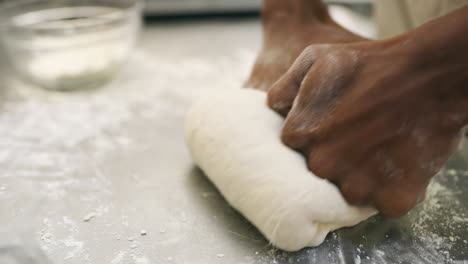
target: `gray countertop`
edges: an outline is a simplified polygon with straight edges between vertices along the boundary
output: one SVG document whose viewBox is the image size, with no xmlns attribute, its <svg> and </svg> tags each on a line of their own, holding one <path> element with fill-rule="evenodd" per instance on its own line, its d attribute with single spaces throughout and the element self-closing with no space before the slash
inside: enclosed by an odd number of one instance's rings
<svg viewBox="0 0 468 264">
<path fill-rule="evenodd" d="M 235 89 L 242 85 L 260 44 L 260 28 L 258 20 L 242 20 L 153 24 L 146 27 L 139 45 L 124 71 L 113 83 L 97 90 L 63 93 L 49 92 L 22 82 L 7 70 L 2 59 L 0 79 L 0 229 L 12 236 L 26 235 L 26 240 L 35 240 L 54 263 L 84 264 L 173 263 L 468 263 L 468 195 L 468 156 L 464 147 L 436 178 L 429 191 L 427 201 L 400 220 L 390 220 L 377 216 L 355 227 L 340 230 L 329 235 L 325 243 L 319 247 L 295 253 L 287 253 L 272 248 L 259 232 L 225 202 L 213 186 L 191 161 L 183 142 L 183 121 L 186 110 L 197 97 L 216 89 Z M 1 236 L 0 247 L 13 241 Z"/>
</svg>

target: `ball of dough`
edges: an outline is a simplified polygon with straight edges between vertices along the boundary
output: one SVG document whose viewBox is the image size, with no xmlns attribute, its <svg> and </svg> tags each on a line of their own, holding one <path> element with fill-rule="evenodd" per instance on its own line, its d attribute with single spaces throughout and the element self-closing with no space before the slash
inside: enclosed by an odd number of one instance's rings
<svg viewBox="0 0 468 264">
<path fill-rule="evenodd" d="M 343 227 L 355 225 L 376 213 L 372 208 L 350 206 L 344 199 L 336 186 L 308 171 L 304 158 L 281 143 L 280 135 L 284 119 L 266 106 L 266 93 L 249 89 L 218 91 L 198 101 L 190 110 L 187 116 L 185 127 L 186 142 L 193 159 L 215 185 L 229 203 L 261 231 L 264 236 L 275 246 L 286 251 L 295 251 L 308 247 L 320 245 L 330 231 Z"/>
</svg>

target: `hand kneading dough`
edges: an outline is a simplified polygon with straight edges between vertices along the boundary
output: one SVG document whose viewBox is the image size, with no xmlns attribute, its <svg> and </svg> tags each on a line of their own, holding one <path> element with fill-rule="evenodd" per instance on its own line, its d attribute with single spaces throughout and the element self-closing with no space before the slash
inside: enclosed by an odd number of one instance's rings
<svg viewBox="0 0 468 264">
<path fill-rule="evenodd" d="M 267 107 L 265 92 L 248 89 L 240 89 L 219 92 L 202 99 L 191 108 L 186 121 L 185 135 L 188 146 L 194 160 L 216 186 L 229 203 L 252 223 L 277 247 L 289 251 L 296 251 L 305 247 L 316 246 L 323 242 L 328 232 L 342 227 L 355 225 L 374 214 L 376 210 L 351 206 L 347 203 L 334 185 L 312 174 L 307 168 L 303 157 L 281 143 L 280 137 L 283 121 L 281 117 Z"/>
</svg>

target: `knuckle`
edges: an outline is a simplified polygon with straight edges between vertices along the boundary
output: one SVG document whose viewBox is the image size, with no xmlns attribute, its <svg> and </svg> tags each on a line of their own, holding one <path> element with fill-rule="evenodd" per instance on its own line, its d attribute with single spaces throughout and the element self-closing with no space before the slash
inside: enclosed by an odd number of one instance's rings
<svg viewBox="0 0 468 264">
<path fill-rule="evenodd" d="M 347 181 L 341 185 L 340 189 L 345 199 L 349 202 L 353 204 L 364 204 L 368 202 L 368 199 L 371 193 L 371 188 L 370 184 L 366 183 L 359 182 Z"/>
<path fill-rule="evenodd" d="M 301 152 L 306 152 L 313 149 L 311 147 L 313 142 L 315 141 L 316 136 L 313 132 L 309 131 L 308 127 L 304 124 L 306 120 L 304 120 L 303 116 L 292 110 L 288 115 L 287 119 L 282 131 L 281 138 L 284 144 L 293 149 L 303 151 Z M 319 156 L 315 150 L 314 153 L 314 160 Z"/>
<path fill-rule="evenodd" d="M 305 129 L 299 126 L 292 125 L 293 122 L 287 121 L 284 127 L 281 135 L 281 139 L 285 145 L 293 149 L 297 150 L 306 151 L 310 141 L 313 139 L 309 132 Z M 289 120 L 296 117 L 294 113 L 290 113 L 287 120 Z"/>
<path fill-rule="evenodd" d="M 299 88 L 295 83 L 295 79 L 290 76 L 285 76 L 276 83 L 273 86 L 268 92 L 267 97 L 267 102 L 270 107 L 284 116 L 288 114 L 292 107 L 298 93 Z"/>
<path fill-rule="evenodd" d="M 284 95 L 284 91 L 280 85 L 276 84 L 269 91 L 267 95 L 267 102 L 269 107 L 276 111 L 284 116 L 288 113 L 290 109 L 292 104 L 289 100 L 287 96 Z"/>
<path fill-rule="evenodd" d="M 386 217 L 395 218 L 401 217 L 411 210 L 417 203 L 419 195 L 414 193 L 406 192 L 399 190 L 394 191 L 390 190 L 380 195 L 376 204 L 377 209 Z"/>
<path fill-rule="evenodd" d="M 289 147 L 296 150 L 300 150 L 303 146 L 307 136 L 305 135 L 304 131 L 296 130 L 291 128 L 287 126 L 285 126 L 282 132 L 281 137 L 282 142 Z"/>
<path fill-rule="evenodd" d="M 314 151 L 314 155 L 309 156 L 308 162 L 308 166 L 311 171 L 317 176 L 323 179 L 326 179 L 331 181 L 339 185 L 339 175 L 336 170 L 336 164 L 332 161 L 330 161 L 322 158 L 324 157 L 320 155 L 318 155 Z M 322 160 L 326 160 L 328 162 L 321 162 Z"/>
<path fill-rule="evenodd" d="M 302 54 L 305 56 L 310 57 L 314 57 L 318 56 L 320 52 L 330 46 L 328 45 L 330 44 L 313 44 L 315 45 L 310 45 L 305 48 Z"/>
</svg>

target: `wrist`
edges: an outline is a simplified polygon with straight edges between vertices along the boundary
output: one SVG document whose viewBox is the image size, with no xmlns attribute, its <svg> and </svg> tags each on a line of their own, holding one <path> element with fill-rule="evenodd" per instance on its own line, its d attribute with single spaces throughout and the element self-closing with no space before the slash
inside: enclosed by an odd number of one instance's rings
<svg viewBox="0 0 468 264">
<path fill-rule="evenodd" d="M 468 87 L 468 37 L 468 5 L 447 15 L 427 23 L 416 29 L 401 36 L 400 42 L 400 46 L 407 50 L 407 55 L 423 70 L 429 68 L 433 68 L 441 77 L 453 79 L 452 85 Z"/>
<path fill-rule="evenodd" d="M 424 25 L 412 31 L 394 38 L 382 41 L 385 53 L 390 63 L 399 65 L 398 76 L 405 75 L 406 84 L 403 93 L 409 96 L 416 96 L 423 105 L 432 105 L 427 110 L 428 118 L 435 117 L 440 121 L 441 126 L 459 129 L 468 123 L 468 37 L 468 6 Z"/>
</svg>

